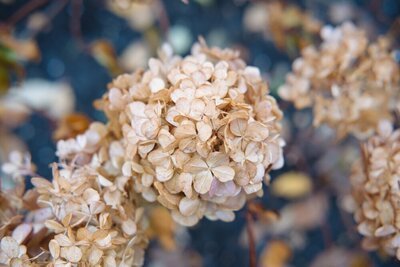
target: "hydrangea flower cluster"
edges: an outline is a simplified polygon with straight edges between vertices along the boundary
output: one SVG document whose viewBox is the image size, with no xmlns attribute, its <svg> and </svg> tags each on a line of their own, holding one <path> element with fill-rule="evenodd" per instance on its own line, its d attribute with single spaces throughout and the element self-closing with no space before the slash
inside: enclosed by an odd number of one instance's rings
<svg viewBox="0 0 400 267">
<path fill-rule="evenodd" d="M 4 229 L 1 234 L 0 263 L 16 266 L 42 266 L 46 264 L 57 266 L 143 266 L 144 251 L 147 243 L 142 226 L 143 208 L 137 206 L 137 195 L 134 191 L 132 180 L 122 174 L 121 169 L 124 152 L 121 144 L 112 137 L 106 126 L 100 123 L 93 123 L 85 133 L 74 139 L 58 142 L 59 164 L 53 164 L 53 178 L 51 182 L 43 178 L 36 177 L 32 178 L 32 182 L 35 187 L 35 191 L 28 191 L 19 201 L 31 200 L 32 206 L 22 222 L 22 214 L 14 220 L 19 219 L 18 224 L 8 223 L 8 230 Z M 28 255 L 38 255 L 33 259 L 29 259 Z M 40 251 L 39 247 L 48 248 L 48 250 Z M 33 193 L 33 197 L 27 197 Z"/>
<path fill-rule="evenodd" d="M 25 192 L 23 176 L 34 174 L 29 158 L 14 154 L 4 168 L 19 185 L 13 189 L 15 197 L 7 199 L 5 190 L 0 190 L 1 219 L 0 240 L 0 263 L 12 266 L 142 266 L 144 251 L 147 245 L 145 202 L 157 202 L 169 209 L 173 218 L 183 225 L 194 225 L 205 216 L 210 219 L 233 220 L 235 211 L 243 207 L 247 198 L 262 194 L 262 183 L 269 180 L 268 173 L 270 169 L 281 167 L 283 163 L 282 148 L 284 143 L 280 135 L 282 114 L 257 68 L 248 66 L 240 59 L 237 51 L 207 47 L 203 41 L 193 47 L 192 54 L 184 58 L 173 56 L 169 46 L 164 46 L 160 53 L 160 58 L 149 60 L 149 69 L 119 76 L 110 85 L 108 92 L 96 104 L 105 111 L 109 121 L 107 125 L 97 122 L 92 123 L 84 133 L 70 139 L 58 141 L 57 148 L 58 164 L 53 163 L 53 181 L 38 177 L 31 178 L 35 189 Z"/>
<path fill-rule="evenodd" d="M 262 80 L 259 69 L 245 64 L 239 57 L 238 51 L 228 49 L 210 48 L 202 41 L 193 46 L 191 54 L 183 58 L 173 55 L 170 46 L 164 46 L 159 53 L 159 59 L 149 59 L 149 69 L 119 76 L 109 86 L 109 90 L 98 104 L 108 116 L 111 129 L 119 138 L 124 151 L 122 170 L 123 175 L 134 180 L 136 190 L 148 201 L 157 201 L 172 211 L 173 219 L 184 225 L 194 225 L 203 217 L 230 221 L 234 219 L 234 211 L 240 209 L 245 203 L 247 196 L 262 194 L 262 182 L 269 181 L 268 170 L 281 167 L 283 163 L 282 150 L 284 143 L 280 135 L 281 128 L 280 121 L 282 114 L 274 98 L 270 96 L 267 84 Z"/>
<path fill-rule="evenodd" d="M 393 120 L 393 115 L 400 90 L 400 76 L 399 67 L 391 53 L 388 39 L 380 38 L 377 42 L 369 43 L 365 32 L 350 23 L 344 23 L 343 25 L 335 28 L 326 25 L 321 31 L 322 43 L 318 49 L 310 45 L 302 51 L 302 57 L 295 60 L 293 64 L 293 71 L 287 75 L 286 82 L 279 90 L 279 94 L 283 99 L 293 102 L 297 108 L 313 107 L 314 115 L 314 122 L 316 126 L 325 123 L 337 130 L 338 136 L 342 137 L 350 133 L 354 134 L 360 138 L 364 138 L 376 131 L 380 120 Z"/>
<path fill-rule="evenodd" d="M 387 122 L 382 122 L 379 127 L 377 135 L 369 139 L 362 147 L 363 159 L 354 164 L 350 180 L 352 184 L 353 198 L 356 205 L 355 213 L 355 219 L 358 224 L 358 232 L 364 236 L 362 244 L 365 249 L 372 250 L 382 249 L 390 255 L 396 255 L 400 259 L 400 219 L 399 215 L 400 191 L 400 130 L 393 131 L 391 123 Z"/>
</svg>

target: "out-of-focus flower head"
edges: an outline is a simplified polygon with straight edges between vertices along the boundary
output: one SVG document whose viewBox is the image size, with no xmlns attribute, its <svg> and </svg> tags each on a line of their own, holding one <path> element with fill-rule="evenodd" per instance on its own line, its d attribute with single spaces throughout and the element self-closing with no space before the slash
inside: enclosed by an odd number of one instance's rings
<svg viewBox="0 0 400 267">
<path fill-rule="evenodd" d="M 379 122 L 383 119 L 393 120 L 393 115 L 400 90 L 400 76 L 399 67 L 391 53 L 388 39 L 382 38 L 370 44 L 364 31 L 349 23 L 345 23 L 337 28 L 326 26 L 321 30 L 322 43 L 318 49 L 312 46 L 305 48 L 302 52 L 302 57 L 294 60 L 292 72 L 287 75 L 286 82 L 279 90 L 280 96 L 284 99 L 293 102 L 297 108 L 312 107 L 314 112 L 314 122 L 316 126 L 325 123 L 337 130 L 338 136 L 342 137 L 351 133 L 362 139 L 376 131 Z"/>
<path fill-rule="evenodd" d="M 279 168 L 283 165 L 282 148 L 284 143 L 280 136 L 280 121 L 282 114 L 274 98 L 270 96 L 267 84 L 262 80 L 259 69 L 245 64 L 239 57 L 238 51 L 227 49 L 211 48 L 201 41 L 193 46 L 191 54 L 183 58 L 174 56 L 170 47 L 165 44 L 159 52 L 159 58 L 150 58 L 147 71 L 139 70 L 132 74 L 125 74 L 118 77 L 109 85 L 109 90 L 99 104 L 108 116 L 111 130 L 118 137 L 124 150 L 122 171 L 124 176 L 134 180 L 136 191 L 141 193 L 147 201 L 157 201 L 172 211 L 173 219 L 184 225 L 194 225 L 203 217 L 231 221 L 234 217 L 233 211 L 242 208 L 247 197 L 262 194 L 262 181 L 269 181 L 268 171 L 272 168 Z"/>
<path fill-rule="evenodd" d="M 390 122 L 381 122 L 378 130 L 378 134 L 372 137 L 362 145 L 362 160 L 360 160 L 353 165 L 352 174 L 350 178 L 352 184 L 353 198 L 356 205 L 354 211 L 355 219 L 358 225 L 358 232 L 364 236 L 362 244 L 365 249 L 372 250 L 382 249 L 387 253 L 391 255 L 396 255 L 400 260 L 400 205 L 400 139 L 400 130 L 393 130 Z"/>
<path fill-rule="evenodd" d="M 283 3 L 283 1 L 257 1 L 257 2 L 250 4 L 244 13 L 243 22 L 245 29 L 250 32 L 263 33 L 264 37 L 271 40 L 278 48 L 285 51 L 292 56 L 297 56 L 301 48 L 307 46 L 315 41 L 318 37 L 318 33 L 321 28 L 321 22 L 315 18 L 310 13 L 303 10 L 296 5 Z"/>
</svg>

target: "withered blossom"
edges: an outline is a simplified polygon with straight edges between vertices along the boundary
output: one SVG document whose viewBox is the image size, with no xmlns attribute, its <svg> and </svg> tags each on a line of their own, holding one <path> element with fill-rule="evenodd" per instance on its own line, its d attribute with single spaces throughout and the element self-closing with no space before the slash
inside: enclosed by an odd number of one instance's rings
<svg viewBox="0 0 400 267">
<path fill-rule="evenodd" d="M 169 46 L 163 46 L 158 59 L 149 59 L 149 70 L 119 76 L 111 83 L 108 91 L 97 104 L 105 111 L 109 121 L 107 125 L 93 121 L 85 132 L 67 140 L 60 140 L 57 145 L 57 153 L 61 162 L 52 164 L 53 176 L 51 181 L 38 177 L 32 178 L 33 190 L 25 191 L 23 179 L 17 195 L 19 206 L 15 208 L 8 202 L 4 202 L 7 220 L 2 224 L 1 235 L 0 263 L 15 266 L 36 266 L 43 264 L 54 266 L 142 266 L 146 242 L 144 201 L 156 201 L 169 210 L 173 219 L 183 225 L 194 225 L 203 217 L 215 220 L 232 221 L 235 216 L 233 212 L 243 207 L 247 198 L 262 195 L 262 181 L 269 182 L 268 171 L 283 165 L 282 148 L 284 142 L 280 136 L 282 114 L 257 68 L 248 66 L 240 59 L 237 51 L 227 49 L 209 48 L 202 40 L 192 48 L 192 54 L 184 58 L 173 56 Z M 29 158 L 24 161 L 21 155 L 5 166 L 5 170 L 20 177 L 31 164 Z"/>
<path fill-rule="evenodd" d="M 393 113 L 396 108 L 396 102 L 399 98 L 400 86 L 400 76 L 399 67 L 391 52 L 389 41 L 383 37 L 374 42 L 368 40 L 365 32 L 350 23 L 346 23 L 335 28 L 328 26 L 322 27 L 321 34 L 323 41 L 319 48 L 312 46 L 303 49 L 302 56 L 294 61 L 292 72 L 287 75 L 286 82 L 279 90 L 279 94 L 283 99 L 293 102 L 297 109 L 312 107 L 314 112 L 314 125 L 318 126 L 325 123 L 337 130 L 338 137 L 343 137 L 350 133 L 362 138 L 369 136 L 376 131 L 378 125 L 381 120 L 393 120 Z"/>
<path fill-rule="evenodd" d="M 352 185 L 352 193 L 355 204 L 354 216 L 358 226 L 358 231 L 364 238 L 361 245 L 368 250 L 374 250 L 381 249 L 390 255 L 396 255 L 400 260 L 400 221 L 399 212 L 400 208 L 399 204 L 400 180 L 400 130 L 393 130 L 390 122 L 382 122 L 379 127 L 377 134 L 366 141 L 362 146 L 362 159 L 356 162 L 353 166 L 352 173 L 350 178 Z"/>
<path fill-rule="evenodd" d="M 38 204 L 30 209 L 25 218 L 12 216 L 7 228 L 2 229 L 0 256 L 0 263 L 15 266 L 36 266 L 42 263 L 52 266 L 143 266 L 144 250 L 147 245 L 147 240 L 142 227 L 144 209 L 137 206 L 137 196 L 133 188 L 133 181 L 121 173 L 122 161 L 117 159 L 122 148 L 109 132 L 107 126 L 100 123 L 93 123 L 85 133 L 69 140 L 59 142 L 58 151 L 60 158 L 60 164 L 53 163 L 53 178 L 51 182 L 43 178 L 37 177 L 32 178 L 35 198 L 30 201 Z M 25 255 L 34 256 L 32 260 Z M 24 198 L 30 195 L 28 190 Z M 73 146 L 65 146 L 65 142 Z"/>
<path fill-rule="evenodd" d="M 125 74 L 118 77 L 109 85 L 109 90 L 97 105 L 103 109 L 108 117 L 110 126 L 115 135 L 120 137 L 120 142 L 123 148 L 122 174 L 134 182 L 136 191 L 142 194 L 143 198 L 149 201 L 157 201 L 172 211 L 173 219 L 184 225 L 194 225 L 204 216 L 210 219 L 233 220 L 235 210 L 242 208 L 247 197 L 262 194 L 262 181 L 269 181 L 268 170 L 281 167 L 283 163 L 282 150 L 284 143 L 280 135 L 281 128 L 280 121 L 282 114 L 273 97 L 269 95 L 268 86 L 262 79 L 258 68 L 246 65 L 239 57 L 238 51 L 207 46 L 202 40 L 192 47 L 192 53 L 184 58 L 173 55 L 172 49 L 165 44 L 159 52 L 159 58 L 150 58 L 147 70 L 139 70 L 131 74 Z"/>
</svg>

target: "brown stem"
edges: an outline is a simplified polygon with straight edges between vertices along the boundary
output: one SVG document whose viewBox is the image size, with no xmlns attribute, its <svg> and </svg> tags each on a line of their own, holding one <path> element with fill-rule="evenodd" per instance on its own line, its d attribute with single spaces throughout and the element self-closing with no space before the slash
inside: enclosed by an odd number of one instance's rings
<svg viewBox="0 0 400 267">
<path fill-rule="evenodd" d="M 53 18 L 59 14 L 64 8 L 68 2 L 70 0 L 58 0 L 54 2 L 53 1 L 53 5 L 51 9 L 47 15 L 47 23 L 41 28 L 35 31 L 31 32 L 29 37 L 33 39 L 34 38 L 35 38 L 37 34 L 41 32 L 44 28 L 46 28 Z"/>
<path fill-rule="evenodd" d="M 159 23 L 160 21 L 160 27 L 163 33 L 165 34 L 168 32 L 169 26 L 169 18 L 167 13 L 166 8 L 162 0 L 159 0 L 160 12 Z"/>
<path fill-rule="evenodd" d="M 83 1 L 81 0 L 72 0 L 71 5 L 71 14 L 70 25 L 71 33 L 74 38 L 77 42 L 78 46 L 82 49 L 84 49 L 85 45 L 83 40 L 81 28 L 81 16 Z"/>
<path fill-rule="evenodd" d="M 248 209 L 246 212 L 246 226 L 248 238 L 249 248 L 249 267 L 256 267 L 257 265 L 256 251 L 255 246 L 254 229 L 254 221 L 250 211 Z"/>
<path fill-rule="evenodd" d="M 47 3 L 50 0 L 32 0 L 30 1 L 24 5 L 19 9 L 12 15 L 10 17 L 7 21 L 8 28 L 9 27 L 11 27 L 31 13 L 33 11 L 43 5 Z"/>
</svg>

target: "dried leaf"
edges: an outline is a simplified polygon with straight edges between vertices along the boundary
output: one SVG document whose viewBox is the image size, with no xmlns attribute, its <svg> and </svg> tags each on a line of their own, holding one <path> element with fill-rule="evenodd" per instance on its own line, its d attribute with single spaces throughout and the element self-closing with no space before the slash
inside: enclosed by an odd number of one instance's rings
<svg viewBox="0 0 400 267">
<path fill-rule="evenodd" d="M 119 65 L 117 57 L 114 49 L 112 44 L 109 41 L 105 40 L 95 40 L 91 45 L 91 46 L 90 50 L 93 57 L 97 60 L 99 64 L 106 68 L 111 74 L 113 76 L 115 76 L 121 73 L 122 73 L 122 71 Z"/>
<path fill-rule="evenodd" d="M 53 138 L 56 140 L 64 139 L 73 138 L 80 134 L 84 133 L 88 128 L 90 123 L 90 119 L 85 115 L 77 113 L 73 113 L 65 116 L 59 121 L 58 122 L 57 128 L 53 134 Z"/>
<path fill-rule="evenodd" d="M 260 266 L 265 267 L 285 267 L 290 258 L 292 254 L 292 252 L 290 248 L 284 241 L 278 240 L 272 240 L 267 243 L 267 244 L 263 250 L 260 260 Z"/>
<path fill-rule="evenodd" d="M 307 175 L 301 173 L 295 172 L 287 172 L 277 177 L 272 184 L 271 189 L 273 194 L 277 196 L 288 198 L 297 198 L 302 197 L 308 194 L 312 191 L 312 185 L 311 178 Z"/>
</svg>

